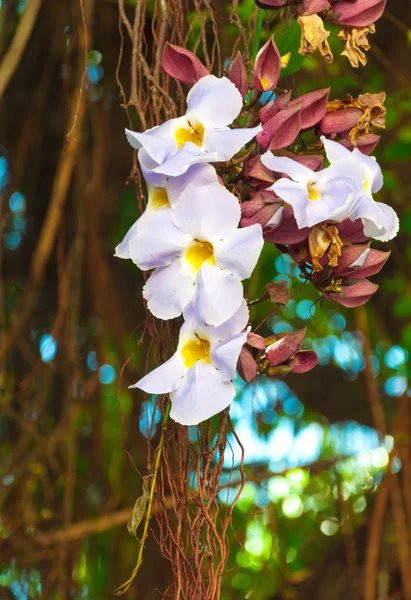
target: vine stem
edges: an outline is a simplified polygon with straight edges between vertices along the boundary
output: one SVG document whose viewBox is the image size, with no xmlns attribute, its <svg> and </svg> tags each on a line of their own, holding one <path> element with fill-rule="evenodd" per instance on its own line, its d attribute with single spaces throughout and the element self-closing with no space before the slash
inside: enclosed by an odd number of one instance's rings
<svg viewBox="0 0 411 600">
<path fill-rule="evenodd" d="M 158 446 L 157 446 L 153 473 L 151 475 L 152 480 L 150 485 L 149 494 L 144 522 L 144 526 L 139 548 L 137 562 L 135 567 L 129 579 L 113 592 L 115 596 L 119 596 L 127 592 L 136 576 L 143 561 L 143 555 L 145 543 L 147 539 L 149 530 L 149 524 L 152 514 L 152 510 L 154 502 L 154 498 L 156 482 L 161 460 L 162 452 L 164 446 L 165 434 L 171 406 L 171 403 L 168 399 L 164 412 L 161 434 Z"/>
</svg>

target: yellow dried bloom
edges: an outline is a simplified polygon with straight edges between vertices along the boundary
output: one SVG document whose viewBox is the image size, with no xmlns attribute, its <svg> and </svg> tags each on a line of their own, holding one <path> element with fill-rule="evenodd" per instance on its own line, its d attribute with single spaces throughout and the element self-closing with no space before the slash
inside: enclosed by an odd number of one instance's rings
<svg viewBox="0 0 411 600">
<path fill-rule="evenodd" d="M 300 16 L 297 21 L 301 29 L 301 44 L 298 52 L 303 55 L 309 57 L 317 48 L 328 63 L 333 62 L 333 56 L 327 39 L 330 34 L 325 28 L 322 20 L 316 13 L 308 16 Z"/>
<path fill-rule="evenodd" d="M 367 38 L 368 35 L 375 33 L 375 24 L 359 29 L 354 27 L 349 27 L 342 29 L 337 37 L 343 41 L 345 49 L 341 54 L 348 57 L 349 60 L 352 67 L 357 68 L 359 67 L 360 63 L 365 66 L 367 62 L 367 58 L 365 52 L 371 48 Z"/>
</svg>

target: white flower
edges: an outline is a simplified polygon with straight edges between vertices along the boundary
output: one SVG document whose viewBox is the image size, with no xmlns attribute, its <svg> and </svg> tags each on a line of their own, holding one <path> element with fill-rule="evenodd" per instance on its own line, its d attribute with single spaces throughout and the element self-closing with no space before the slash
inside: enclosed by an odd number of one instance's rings
<svg viewBox="0 0 411 600">
<path fill-rule="evenodd" d="M 173 177 L 153 172 L 150 168 L 154 162 L 142 148 L 138 155 L 143 175 L 148 185 L 148 202 L 145 210 L 138 220 L 133 224 L 122 241 L 115 249 L 115 257 L 126 259 L 132 258 L 130 254 L 129 245 L 130 241 L 140 234 L 141 231 L 155 226 L 155 219 L 152 225 L 152 218 L 159 211 L 171 211 L 172 207 L 176 205 L 180 196 L 189 183 L 195 182 L 198 185 L 206 185 L 210 183 L 217 182 L 217 174 L 214 168 L 208 164 L 194 164 L 185 174 L 175 177 Z"/>
<path fill-rule="evenodd" d="M 379 192 L 383 185 L 383 176 L 380 167 L 375 158 L 366 155 L 356 148 L 352 152 L 340 144 L 322 137 L 322 141 L 326 150 L 327 157 L 331 165 L 327 170 L 335 176 L 346 174 L 355 182 L 354 197 L 349 217 L 353 221 L 360 218 L 364 227 L 364 235 L 385 242 L 390 240 L 397 235 L 399 228 L 399 219 L 392 207 L 384 203 L 374 201 L 372 194 Z"/>
<path fill-rule="evenodd" d="M 209 327 L 203 324 L 191 306 L 184 312 L 185 322 L 180 330 L 179 341 L 176 353 L 166 362 L 148 374 L 131 387 L 140 389 L 151 394 L 170 394 L 172 405 L 170 415 L 174 420 L 184 425 L 195 425 L 215 415 L 229 406 L 235 396 L 235 389 L 232 380 L 236 374 L 236 367 L 240 352 L 247 338 L 247 332 L 243 331 L 248 323 L 248 309 L 244 299 L 239 308 L 230 320 L 217 327 Z"/>
<path fill-rule="evenodd" d="M 261 126 L 251 128 L 229 129 L 228 127 L 239 114 L 242 107 L 242 98 L 240 93 L 232 82 L 224 77 L 219 79 L 211 74 L 200 79 L 191 89 L 187 97 L 187 110 L 184 116 L 172 119 L 143 133 L 134 132 L 126 129 L 127 139 L 135 149 L 143 147 L 156 164 L 151 168 L 155 172 L 174 176 L 181 175 L 193 164 L 201 162 L 216 162 L 229 160 L 262 129 Z"/>
<path fill-rule="evenodd" d="M 291 179 L 283 178 L 279 179 L 268 189 L 274 191 L 279 197 L 292 206 L 295 219 L 299 228 L 311 227 L 323 221 L 338 220 L 344 220 L 349 214 L 353 199 L 353 183 L 349 177 L 338 176 L 326 169 L 316 172 L 288 157 L 275 157 L 269 150 L 260 158 L 264 165 L 275 172 L 287 174 Z"/>
<path fill-rule="evenodd" d="M 192 183 L 187 186 L 172 211 L 158 211 L 151 221 L 151 226 L 129 241 L 130 258 L 143 270 L 155 269 L 144 288 L 143 294 L 152 313 L 158 318 L 167 319 L 179 316 L 187 305 L 192 301 L 201 319 L 209 325 L 219 325 L 230 318 L 238 310 L 243 298 L 242 280 L 250 276 L 258 259 L 263 245 L 262 231 L 259 223 L 239 230 L 240 208 L 236 197 L 217 182 L 202 187 Z"/>
<path fill-rule="evenodd" d="M 262 163 L 273 171 L 287 174 L 291 179 L 282 178 L 275 182 L 271 188 L 279 197 L 292 206 L 298 228 L 311 227 L 323 221 L 342 221 L 347 218 L 353 221 L 361 218 L 366 236 L 385 241 L 392 239 L 398 232 L 399 222 L 395 211 L 388 205 L 374 201 L 372 193 L 380 190 L 383 183 L 381 170 L 374 158 L 364 155 L 357 149 L 351 152 L 340 144 L 322 137 L 328 159 L 332 165 L 320 172 L 316 172 L 287 157 L 275 157 L 270 151 L 262 156 Z"/>
</svg>

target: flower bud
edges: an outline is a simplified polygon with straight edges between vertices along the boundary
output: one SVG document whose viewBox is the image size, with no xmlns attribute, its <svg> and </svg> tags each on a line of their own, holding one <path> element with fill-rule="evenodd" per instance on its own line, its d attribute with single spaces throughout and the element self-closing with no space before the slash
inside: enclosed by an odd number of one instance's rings
<svg viewBox="0 0 411 600">
<path fill-rule="evenodd" d="M 336 280 L 335 284 L 333 284 L 334 289 L 327 291 L 322 291 L 323 296 L 332 300 L 348 308 L 353 308 L 365 304 L 377 290 L 379 286 L 366 279 L 362 280 L 354 280 L 353 284 L 349 279 Z"/>
<path fill-rule="evenodd" d="M 386 3 L 386 0 L 357 0 L 354 2 L 350 2 L 346 0 L 339 0 L 332 5 L 333 14 L 337 17 L 337 24 L 347 25 L 355 27 L 365 27 L 377 21 L 382 15 L 384 11 Z"/>
<path fill-rule="evenodd" d="M 279 334 L 277 341 L 267 347 L 265 355 L 270 366 L 278 366 L 292 358 L 302 347 L 302 343 L 306 333 L 306 328 L 301 329 L 291 333 Z"/>
<path fill-rule="evenodd" d="M 291 90 L 279 96 L 274 100 L 262 108 L 259 112 L 259 116 L 260 120 L 263 124 L 273 117 L 279 112 L 288 106 L 291 96 Z"/>
<path fill-rule="evenodd" d="M 367 155 L 371 154 L 382 137 L 374 134 L 370 134 L 361 140 L 358 140 L 356 146 L 362 153 Z M 351 151 L 356 147 L 348 140 L 343 139 L 339 142 L 345 147 Z"/>
<path fill-rule="evenodd" d="M 301 118 L 301 129 L 307 129 L 312 127 L 318 123 L 325 115 L 327 110 L 327 106 L 330 88 L 317 90 L 299 97 L 289 103 L 289 107 L 302 103 Z"/>
<path fill-rule="evenodd" d="M 272 302 L 285 306 L 290 299 L 290 294 L 287 281 L 280 280 L 275 282 L 270 283 L 265 286 L 265 292 Z"/>
<path fill-rule="evenodd" d="M 252 78 L 252 84 L 254 89 L 265 92 L 274 90 L 278 81 L 281 69 L 281 57 L 274 40 L 274 36 L 272 36 L 268 42 L 261 48 L 256 57 Z"/>
<path fill-rule="evenodd" d="M 273 173 L 261 162 L 261 155 L 257 155 L 257 156 L 249 159 L 245 162 L 244 169 L 244 175 L 250 180 L 250 184 L 255 186 L 262 185 L 271 185 L 275 180 Z"/>
<path fill-rule="evenodd" d="M 385 128 L 386 110 L 384 104 L 386 96 L 385 92 L 381 92 L 376 94 L 362 94 L 356 100 L 349 94 L 342 100 L 335 100 L 328 103 L 327 113 L 321 121 L 319 125 L 320 132 L 328 134 L 339 133 L 348 139 L 355 147 L 359 141 L 363 140 L 372 133 L 372 127 Z"/>
<path fill-rule="evenodd" d="M 301 128 L 301 116 L 302 104 L 298 104 L 283 109 L 263 124 L 263 131 L 257 135 L 257 143 L 266 150 L 274 150 L 284 148 L 288 146 L 294 142 Z"/>
<path fill-rule="evenodd" d="M 314 350 L 302 350 L 296 354 L 294 358 L 292 358 L 289 364 L 291 367 L 291 372 L 299 374 L 305 373 L 313 369 L 317 365 L 318 361 L 318 356 Z"/>
<path fill-rule="evenodd" d="M 240 354 L 237 366 L 237 369 L 240 376 L 247 384 L 254 379 L 258 373 L 259 369 L 258 365 L 256 361 L 249 350 L 245 347 L 243 347 Z"/>
<path fill-rule="evenodd" d="M 241 227 L 246 227 L 258 223 L 263 227 L 272 220 L 275 215 L 278 214 L 278 221 L 280 221 L 283 204 L 280 200 L 274 197 L 271 193 L 263 192 L 259 192 L 250 200 L 242 203 L 241 208 L 242 215 L 241 222 Z"/>
<path fill-rule="evenodd" d="M 372 276 L 380 271 L 387 261 L 391 253 L 373 249 L 366 245 L 355 245 L 343 248 L 342 255 L 339 261 L 338 267 L 333 270 L 333 275 L 340 277 L 349 276 L 358 279 L 364 279 Z"/>
<path fill-rule="evenodd" d="M 331 7 L 330 0 L 302 0 L 302 2 L 298 8 L 298 13 L 303 16 L 307 16 L 327 10 Z"/>
<path fill-rule="evenodd" d="M 238 50 L 236 56 L 230 67 L 229 74 L 229 78 L 234 84 L 240 92 L 243 98 L 246 96 L 248 88 L 248 80 L 247 71 L 243 60 L 240 52 Z"/>
<path fill-rule="evenodd" d="M 255 0 L 255 1 L 257 5 L 258 6 L 263 9 L 273 9 L 280 8 L 288 4 L 290 0 Z"/>
<path fill-rule="evenodd" d="M 264 230 L 263 234 L 265 241 L 277 244 L 296 244 L 306 239 L 311 231 L 308 227 L 299 229 L 293 214 L 292 208 L 287 206 L 288 207 L 284 207 L 279 225 L 271 229 Z"/>
<path fill-rule="evenodd" d="M 169 43 L 168 41 L 164 48 L 162 58 L 162 64 L 165 71 L 172 77 L 192 87 L 198 80 L 207 75 L 209 75 L 209 71 L 193 53 L 186 49 Z"/>
</svg>

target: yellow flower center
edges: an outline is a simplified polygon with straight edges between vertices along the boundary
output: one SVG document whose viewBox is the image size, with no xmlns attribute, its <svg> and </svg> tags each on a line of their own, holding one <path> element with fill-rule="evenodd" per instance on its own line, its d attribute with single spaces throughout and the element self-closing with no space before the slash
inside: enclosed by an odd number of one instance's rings
<svg viewBox="0 0 411 600">
<path fill-rule="evenodd" d="M 308 186 L 308 196 L 309 200 L 314 200 L 312 201 L 320 200 L 321 196 L 320 192 L 316 186 L 316 184 L 311 184 L 309 185 Z"/>
<path fill-rule="evenodd" d="M 187 142 L 191 142 L 198 146 L 202 146 L 204 138 L 204 126 L 200 123 L 196 123 L 192 124 L 188 121 L 188 127 L 181 127 L 175 131 L 175 137 L 179 149 Z"/>
<path fill-rule="evenodd" d="M 366 174 L 364 179 L 363 182 L 363 189 L 365 193 L 371 193 L 371 178 Z"/>
<path fill-rule="evenodd" d="M 270 85 L 269 81 L 265 78 L 260 78 L 260 83 L 264 90 L 267 90 L 270 86 Z"/>
<path fill-rule="evenodd" d="M 188 340 L 184 345 L 182 349 L 182 355 L 185 365 L 188 369 L 192 367 L 200 360 L 204 362 L 209 364 L 211 363 L 210 352 L 210 343 L 208 339 L 203 339 L 197 336 L 196 339 Z"/>
<path fill-rule="evenodd" d="M 215 263 L 214 250 L 213 245 L 209 242 L 196 240 L 194 244 L 193 244 L 186 250 L 185 255 L 186 260 L 189 262 L 195 272 L 197 273 L 203 264 L 207 261 L 214 265 Z"/>
<path fill-rule="evenodd" d="M 149 202 L 152 209 L 156 211 L 163 207 L 169 207 L 170 205 L 168 195 L 166 189 L 162 187 L 155 187 L 149 186 Z"/>
</svg>

